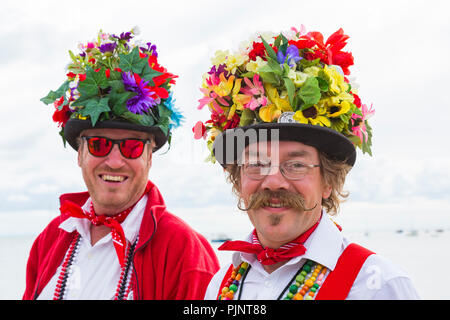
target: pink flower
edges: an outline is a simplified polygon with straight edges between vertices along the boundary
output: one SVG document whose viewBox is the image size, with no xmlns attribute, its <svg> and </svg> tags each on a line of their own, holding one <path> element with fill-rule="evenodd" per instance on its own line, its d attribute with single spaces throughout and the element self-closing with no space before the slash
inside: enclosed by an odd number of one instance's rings
<svg viewBox="0 0 450 320">
<path fill-rule="evenodd" d="M 376 112 L 372 108 L 372 104 L 370 108 L 370 109 L 364 104 L 361 105 L 361 110 L 362 116 L 357 114 L 353 114 L 352 117 L 351 121 L 353 125 L 352 130 L 353 134 L 354 134 L 360 138 L 361 142 L 367 142 L 368 138 L 367 130 L 365 122 L 367 120 Z"/>
<path fill-rule="evenodd" d="M 262 83 L 259 79 L 259 75 L 255 74 L 253 78 L 253 82 L 245 76 L 244 81 L 247 86 L 242 88 L 241 87 L 241 92 L 248 96 L 252 96 L 252 100 L 243 106 L 250 109 L 254 110 L 259 107 L 267 105 L 267 98 L 264 94 L 265 92 Z"/>
</svg>

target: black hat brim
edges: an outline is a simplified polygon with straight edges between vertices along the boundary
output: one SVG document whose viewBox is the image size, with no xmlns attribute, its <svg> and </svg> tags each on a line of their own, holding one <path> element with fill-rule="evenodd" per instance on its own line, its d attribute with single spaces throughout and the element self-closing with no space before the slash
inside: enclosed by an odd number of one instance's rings
<svg viewBox="0 0 450 320">
<path fill-rule="evenodd" d="M 78 138 L 82 131 L 90 129 L 98 129 L 102 128 L 130 130 L 150 133 L 153 134 L 155 141 L 155 146 L 153 152 L 159 149 L 168 141 L 168 136 L 164 134 L 161 128 L 154 126 L 144 126 L 128 122 L 115 120 L 104 121 L 100 121 L 95 124 L 95 127 L 93 127 L 91 122 L 88 118 L 87 120 L 71 118 L 67 122 L 64 128 L 64 136 L 66 140 L 73 149 L 78 150 Z"/>
<path fill-rule="evenodd" d="M 217 161 L 224 167 L 230 163 L 230 159 L 236 163 L 244 150 L 248 145 L 250 140 L 246 134 L 250 129 L 254 129 L 258 139 L 262 138 L 261 136 L 264 132 L 264 140 L 269 141 L 272 139 L 274 129 L 278 129 L 277 136 L 280 141 L 291 141 L 300 142 L 313 147 L 326 154 L 329 158 L 347 163 L 348 165 L 353 166 L 356 160 L 356 149 L 350 140 L 340 133 L 330 128 L 307 124 L 295 123 L 263 123 L 226 130 L 216 137 L 214 142 L 213 151 Z M 234 139 L 234 143 L 227 145 L 226 139 Z M 242 143 L 237 143 L 237 139 L 243 139 Z"/>
</svg>

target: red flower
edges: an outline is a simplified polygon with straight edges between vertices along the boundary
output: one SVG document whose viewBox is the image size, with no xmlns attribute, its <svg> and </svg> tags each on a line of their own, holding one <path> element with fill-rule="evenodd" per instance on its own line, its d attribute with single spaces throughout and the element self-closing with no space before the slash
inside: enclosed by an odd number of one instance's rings
<svg viewBox="0 0 450 320">
<path fill-rule="evenodd" d="M 357 95 L 353 93 L 352 93 L 354 98 L 354 102 L 353 103 L 359 108 L 361 108 L 362 102 L 361 104 L 361 100 L 358 95 Z"/>
<path fill-rule="evenodd" d="M 84 81 L 86 78 L 86 74 L 79 74 L 79 78 L 80 82 Z"/>
<path fill-rule="evenodd" d="M 258 56 L 262 58 L 264 60 L 266 60 L 265 55 L 266 55 L 266 51 L 263 43 L 261 42 L 253 42 L 252 49 L 249 53 L 249 56 L 250 60 L 256 61 L 256 57 Z"/>
<path fill-rule="evenodd" d="M 109 79 L 110 77 L 110 69 L 106 69 L 105 72 L 106 77 Z"/>
<path fill-rule="evenodd" d="M 200 121 L 198 121 L 192 129 L 192 130 L 194 134 L 194 139 L 200 139 L 203 137 L 205 140 L 206 136 L 206 126 Z"/>
<path fill-rule="evenodd" d="M 69 119 L 72 113 L 68 105 L 64 105 L 59 111 L 59 107 L 63 104 L 64 100 L 64 99 L 63 95 L 60 99 L 55 100 L 54 105 L 56 110 L 55 111 L 52 117 L 53 121 L 58 123 L 59 128 L 60 126 L 64 127 L 67 122 Z"/>
<path fill-rule="evenodd" d="M 347 43 L 349 36 L 344 34 L 343 30 L 342 28 L 337 31 L 328 37 L 327 41 L 324 43 L 323 35 L 319 32 L 311 32 L 301 38 L 301 39 L 294 43 L 300 50 L 300 46 L 305 45 L 314 51 L 305 54 L 306 59 L 311 60 L 319 58 L 324 63 L 330 65 L 339 65 L 342 69 L 345 75 L 350 75 L 349 66 L 354 65 L 352 53 L 341 51 Z M 309 39 L 310 43 L 303 42 Z M 302 44 L 298 42 L 303 41 Z"/>
<path fill-rule="evenodd" d="M 72 72 L 70 72 L 66 74 L 69 79 L 72 79 L 76 77 L 76 74 Z"/>
</svg>

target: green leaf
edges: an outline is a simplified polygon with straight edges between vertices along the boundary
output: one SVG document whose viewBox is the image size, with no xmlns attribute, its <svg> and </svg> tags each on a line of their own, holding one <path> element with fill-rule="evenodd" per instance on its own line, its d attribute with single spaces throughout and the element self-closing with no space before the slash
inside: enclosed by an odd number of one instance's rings
<svg viewBox="0 0 450 320">
<path fill-rule="evenodd" d="M 302 69 L 303 71 L 306 68 L 313 66 L 315 66 L 319 65 L 320 61 L 320 58 L 318 58 L 314 60 L 301 59 L 299 62 Z"/>
<path fill-rule="evenodd" d="M 94 98 L 89 100 L 88 100 L 84 108 L 80 109 L 79 113 L 83 116 L 85 117 L 89 116 L 91 120 L 92 126 L 94 127 L 99 118 L 100 114 L 104 112 L 108 112 L 111 111 L 108 105 L 108 102 L 109 98 L 105 98 L 99 99 Z"/>
<path fill-rule="evenodd" d="M 247 108 L 245 108 L 242 112 L 240 119 L 239 127 L 240 126 L 246 126 L 252 124 L 255 118 L 255 112 Z"/>
<path fill-rule="evenodd" d="M 260 71 L 259 75 L 260 75 L 264 82 L 266 82 L 271 84 L 278 85 L 279 83 L 279 79 L 274 73 L 270 72 L 266 72 Z"/>
<path fill-rule="evenodd" d="M 153 78 L 163 74 L 163 73 L 160 72 L 152 69 L 148 64 L 149 63 L 146 63 L 142 70 L 141 78 L 145 80 L 145 81 L 149 81 L 149 85 L 152 86 L 154 86 Z"/>
<path fill-rule="evenodd" d="M 145 58 L 140 58 L 139 54 L 139 50 L 137 46 L 128 54 L 119 54 L 119 60 L 120 58 L 119 66 L 122 70 L 124 72 L 133 71 L 131 72 L 136 73 L 140 74 L 147 63 L 148 66 L 148 60 Z"/>
<path fill-rule="evenodd" d="M 293 82 L 290 78 L 284 78 L 284 82 L 288 93 L 289 101 L 292 107 L 294 104 L 295 86 Z"/>
<path fill-rule="evenodd" d="M 286 37 L 282 34 L 280 34 L 282 40 L 282 44 L 279 48 L 283 53 L 285 56 L 287 49 L 288 45 L 288 41 Z"/>
<path fill-rule="evenodd" d="M 277 56 L 275 52 L 271 46 L 261 37 L 262 42 L 265 47 L 267 53 L 269 57 L 277 61 Z"/>
<path fill-rule="evenodd" d="M 281 38 L 282 34 L 280 32 L 280 35 L 276 37 L 275 42 L 274 40 L 274 45 L 275 47 L 279 47 L 281 43 Z"/>
<path fill-rule="evenodd" d="M 78 90 L 84 98 L 92 97 L 98 95 L 100 88 L 104 89 L 108 87 L 108 80 L 105 74 L 105 70 L 104 66 L 99 72 L 95 72 L 89 65 L 86 69 L 86 78 L 84 81 L 80 82 L 78 86 Z"/>
<path fill-rule="evenodd" d="M 320 77 L 316 77 L 316 78 L 318 82 L 319 87 L 322 92 L 327 92 L 329 90 L 329 86 L 328 82 L 324 79 Z"/>
<path fill-rule="evenodd" d="M 162 118 L 166 117 L 170 118 L 171 114 L 172 116 L 172 111 L 166 107 L 161 104 L 157 106 L 159 107 L 158 108 L 159 116 Z"/>
<path fill-rule="evenodd" d="M 255 74 L 255 73 L 250 71 L 242 74 L 241 73 L 241 77 L 253 78 Z"/>
<path fill-rule="evenodd" d="M 126 103 L 130 98 L 134 97 L 137 93 L 129 91 L 119 93 L 117 92 L 112 92 L 109 96 L 109 102 L 112 107 L 112 110 L 115 115 L 120 116 L 124 113 L 130 110 L 126 107 Z"/>
<path fill-rule="evenodd" d="M 169 131 L 170 119 L 167 117 L 163 117 L 165 118 L 160 118 L 160 122 L 156 125 L 161 128 L 161 129 L 165 135 L 168 135 Z"/>
<path fill-rule="evenodd" d="M 121 116 L 126 119 L 138 124 L 140 124 L 144 126 L 150 126 L 154 125 L 154 119 L 150 115 L 145 113 L 141 115 L 133 113 L 129 111 L 125 111 Z"/>
<path fill-rule="evenodd" d="M 67 80 L 55 91 L 51 91 L 44 97 L 39 100 L 41 101 L 47 105 L 53 103 L 54 103 L 55 100 L 61 98 L 63 95 L 65 100 L 65 93 L 69 88 L 69 81 Z"/>
<path fill-rule="evenodd" d="M 280 76 L 283 74 L 283 70 L 280 65 L 277 61 L 270 58 L 268 58 L 267 61 L 270 68 L 272 72 Z"/>
<path fill-rule="evenodd" d="M 298 95 L 304 103 L 303 107 L 302 105 L 302 110 L 317 103 L 320 100 L 321 96 L 321 92 L 319 86 L 318 80 L 314 77 L 309 77 L 305 82 L 303 86 L 299 89 L 298 94 Z"/>
</svg>

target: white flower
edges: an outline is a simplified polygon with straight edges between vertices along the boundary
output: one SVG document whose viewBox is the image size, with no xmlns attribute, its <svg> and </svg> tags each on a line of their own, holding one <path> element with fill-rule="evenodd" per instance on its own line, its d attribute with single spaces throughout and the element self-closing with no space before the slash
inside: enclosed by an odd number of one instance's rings
<svg viewBox="0 0 450 320">
<path fill-rule="evenodd" d="M 141 31 L 139 27 L 138 26 L 134 26 L 131 30 L 131 32 L 135 35 L 139 35 Z"/>
</svg>

